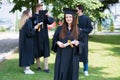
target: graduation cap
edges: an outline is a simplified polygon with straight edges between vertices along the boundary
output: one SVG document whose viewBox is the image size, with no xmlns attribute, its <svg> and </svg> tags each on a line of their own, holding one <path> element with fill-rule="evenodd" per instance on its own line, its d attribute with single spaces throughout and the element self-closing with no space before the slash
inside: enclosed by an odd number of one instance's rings
<svg viewBox="0 0 120 80">
<path fill-rule="evenodd" d="M 64 14 L 70 14 L 75 15 L 77 11 L 78 10 L 67 8 L 63 8 Z"/>
<path fill-rule="evenodd" d="M 76 16 L 77 10 L 68 8 L 63 8 L 64 14 L 70 14 L 75 16 L 77 20 L 76 19 L 76 24 L 80 23 L 78 22 L 78 18 L 77 14 Z"/>
<path fill-rule="evenodd" d="M 40 10 L 39 13 L 39 15 L 44 15 L 49 11 L 47 10 Z"/>
<path fill-rule="evenodd" d="M 41 10 L 39 11 L 39 15 L 38 19 L 39 17 L 39 22 L 43 22 L 46 18 L 46 13 L 49 11 L 47 10 Z"/>
</svg>

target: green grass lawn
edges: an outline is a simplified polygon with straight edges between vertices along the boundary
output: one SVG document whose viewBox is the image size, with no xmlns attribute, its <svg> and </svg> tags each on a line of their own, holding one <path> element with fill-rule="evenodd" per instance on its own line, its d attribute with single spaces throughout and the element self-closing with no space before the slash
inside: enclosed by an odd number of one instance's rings
<svg viewBox="0 0 120 80">
<path fill-rule="evenodd" d="M 85 77 L 83 74 L 83 67 L 82 63 L 80 63 L 79 78 L 79 80 L 120 80 L 120 35 L 102 36 L 104 35 L 92 35 L 94 36 L 90 36 L 89 43 L 89 72 L 90 76 L 89 77 Z M 51 56 L 49 58 L 49 65 L 51 72 L 50 74 L 42 72 L 44 71 L 39 72 L 36 70 L 36 66 L 35 64 L 31 66 L 32 70 L 36 71 L 34 75 L 26 75 L 23 73 L 23 69 L 18 66 L 18 53 L 13 54 L 10 56 L 9 56 L 7 60 L 1 63 L 0 64 L 0 80 L 53 80 L 54 68 L 55 55 L 51 50 Z M 41 58 L 42 68 L 43 66 L 43 58 Z"/>
</svg>

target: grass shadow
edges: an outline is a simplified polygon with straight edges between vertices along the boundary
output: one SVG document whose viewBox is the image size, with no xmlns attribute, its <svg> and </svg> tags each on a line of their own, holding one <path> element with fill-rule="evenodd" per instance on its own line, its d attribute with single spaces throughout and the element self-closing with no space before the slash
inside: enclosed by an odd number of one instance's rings
<svg viewBox="0 0 120 80">
<path fill-rule="evenodd" d="M 119 56 L 120 58 L 120 47 L 114 47 L 109 49 L 107 50 L 109 50 L 113 52 L 114 53 L 110 53 L 106 56 L 111 56 L 109 55 L 114 56 L 118 57 Z"/>
<path fill-rule="evenodd" d="M 50 73 L 46 73 L 42 71 L 37 71 L 36 65 L 35 64 L 31 66 L 31 68 L 34 72 L 35 70 L 35 75 L 26 75 L 23 73 L 23 69 L 18 66 L 18 60 L 17 58 L 15 59 L 9 59 L 5 61 L 2 63 L 0 63 L 0 80 L 53 80 L 54 74 L 54 63 L 49 63 L 49 67 L 51 72 Z M 110 74 L 102 71 L 102 70 L 107 68 L 105 67 L 97 67 L 89 66 L 89 70 L 90 76 L 86 77 L 84 76 L 82 71 L 83 69 L 84 68 L 80 68 L 79 79 L 80 80 L 119 80 L 120 78 L 120 77 L 108 77 L 109 75 Z M 43 62 L 41 62 L 42 67 L 43 66 Z"/>
<path fill-rule="evenodd" d="M 111 74 L 101 71 L 107 67 L 95 67 L 89 66 L 89 73 L 90 75 L 86 77 L 85 75 L 84 77 L 83 70 L 82 72 L 83 68 L 80 68 L 79 72 L 80 70 L 79 75 L 79 80 L 119 80 L 120 79 L 120 75 L 119 77 L 109 77 L 109 75 Z"/>
<path fill-rule="evenodd" d="M 89 41 L 97 42 L 102 43 L 114 45 L 120 45 L 120 35 L 91 35 L 89 39 Z"/>
<path fill-rule="evenodd" d="M 32 65 L 31 68 L 35 73 L 34 75 L 25 75 L 23 72 L 23 68 L 20 68 L 18 65 L 18 59 L 9 59 L 7 60 L 3 61 L 5 62 L 0 63 L 0 80 L 53 80 L 53 74 L 54 72 L 53 71 L 54 67 L 53 69 L 54 65 L 55 64 L 50 63 L 52 64 L 49 64 L 49 67 L 51 71 L 50 73 L 46 73 L 42 70 L 43 71 L 37 71 L 37 69 L 36 64 Z M 41 65 L 43 65 L 43 62 L 41 62 Z"/>
</svg>

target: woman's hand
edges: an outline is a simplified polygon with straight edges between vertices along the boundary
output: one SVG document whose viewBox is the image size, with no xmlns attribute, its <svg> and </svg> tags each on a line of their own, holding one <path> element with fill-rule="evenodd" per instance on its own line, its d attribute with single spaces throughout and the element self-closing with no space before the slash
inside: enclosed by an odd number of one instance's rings
<svg viewBox="0 0 120 80">
<path fill-rule="evenodd" d="M 34 29 L 38 29 L 39 26 L 43 24 L 43 22 L 41 22 L 37 24 L 34 28 Z"/>
<path fill-rule="evenodd" d="M 39 25 L 39 22 L 37 25 L 36 24 L 34 28 L 35 30 L 38 29 Z"/>
<path fill-rule="evenodd" d="M 75 41 L 70 42 L 76 46 L 77 46 L 79 45 L 79 41 L 77 40 L 73 40 Z"/>
<path fill-rule="evenodd" d="M 58 46 L 61 48 L 65 48 L 66 47 L 62 42 L 58 41 L 57 42 Z"/>
</svg>

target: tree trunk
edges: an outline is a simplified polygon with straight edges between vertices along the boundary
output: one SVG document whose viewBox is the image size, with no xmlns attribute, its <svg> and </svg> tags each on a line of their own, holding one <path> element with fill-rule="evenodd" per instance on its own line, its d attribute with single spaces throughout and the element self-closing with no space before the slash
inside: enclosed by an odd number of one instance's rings
<svg viewBox="0 0 120 80">
<path fill-rule="evenodd" d="M 38 5 L 39 1 L 40 0 L 34 0 L 34 2 L 32 4 L 33 8 L 32 6 L 32 14 L 36 13 L 35 12 L 35 7 L 37 3 Z"/>
</svg>

